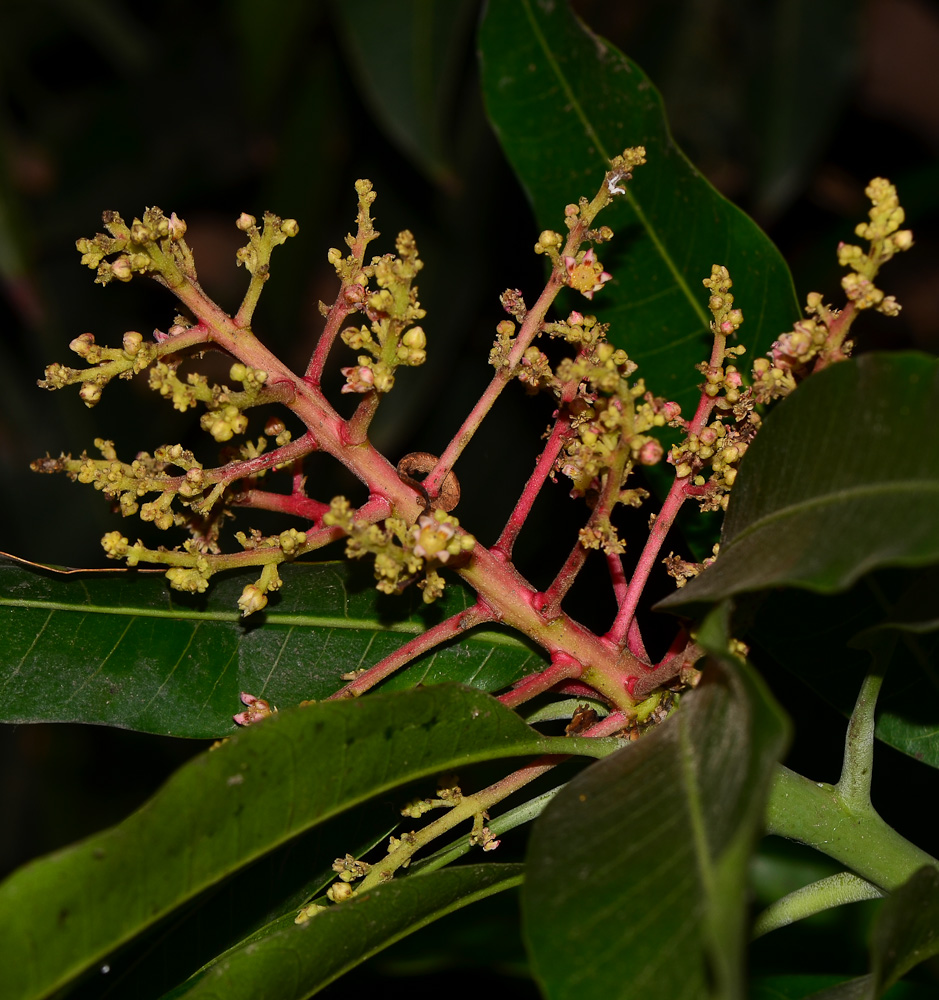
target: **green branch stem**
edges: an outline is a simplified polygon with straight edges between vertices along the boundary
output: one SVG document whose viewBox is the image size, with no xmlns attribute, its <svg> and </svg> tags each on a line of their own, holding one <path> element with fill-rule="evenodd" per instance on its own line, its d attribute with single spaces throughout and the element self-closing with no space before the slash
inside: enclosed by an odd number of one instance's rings
<svg viewBox="0 0 939 1000">
<path fill-rule="evenodd" d="M 489 809 L 576 754 L 603 757 L 616 748 L 616 742 L 602 739 L 621 729 L 627 720 L 619 713 L 613 713 L 586 731 L 583 737 L 571 743 L 573 754 L 545 755 L 533 761 L 480 792 L 462 797 L 447 813 L 419 830 L 402 837 L 398 846 L 382 861 L 374 864 L 356 890 L 360 894 L 389 880 L 397 870 L 409 864 L 414 854 L 461 823 L 472 820 L 476 828 Z M 488 832 L 493 833 L 491 825 Z"/>
<path fill-rule="evenodd" d="M 849 872 L 842 872 L 817 881 L 792 892 L 771 904 L 756 918 L 751 935 L 755 939 L 772 931 L 832 908 L 851 903 L 884 897 L 885 893 L 872 883 Z"/>
<path fill-rule="evenodd" d="M 780 765 L 772 781 L 767 809 L 767 833 L 804 843 L 842 863 L 857 875 L 883 890 L 891 891 L 899 887 L 924 865 L 939 866 L 939 861 L 904 838 L 880 817 L 869 801 L 866 806 L 845 798 L 836 786 L 810 780 Z"/>
</svg>

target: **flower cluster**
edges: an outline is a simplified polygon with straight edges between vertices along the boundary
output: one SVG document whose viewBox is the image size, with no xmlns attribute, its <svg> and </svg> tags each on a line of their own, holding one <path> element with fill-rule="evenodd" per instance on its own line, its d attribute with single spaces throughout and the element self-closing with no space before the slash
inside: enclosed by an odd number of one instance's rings
<svg viewBox="0 0 939 1000">
<path fill-rule="evenodd" d="M 323 519 L 324 525 L 340 527 L 348 537 L 346 552 L 348 558 L 360 558 L 373 554 L 377 590 L 390 594 L 399 592 L 416 579 L 425 603 L 431 603 L 442 595 L 445 582 L 435 567 L 447 564 L 450 560 L 468 555 L 475 545 L 475 538 L 459 528 L 459 520 L 440 509 L 420 516 L 416 524 L 409 525 L 400 517 L 389 517 L 378 523 L 357 520 L 348 501 L 343 496 L 334 499 Z"/>
<path fill-rule="evenodd" d="M 769 359 L 757 359 L 753 367 L 753 395 L 757 402 L 765 402 L 789 394 L 806 375 L 850 356 L 853 346 L 847 335 L 858 311 L 873 309 L 888 316 L 896 316 L 901 308 L 894 296 L 886 294 L 873 283 L 881 267 L 897 253 L 909 249 L 913 244 L 913 232 L 899 228 L 906 219 L 894 186 L 884 178 L 874 178 L 864 191 L 872 202 L 868 222 L 859 223 L 854 234 L 870 243 L 866 251 L 860 246 L 843 242 L 838 247 L 838 263 L 849 269 L 841 283 L 849 306 L 840 311 L 825 304 L 822 295 L 814 291 L 808 295 L 805 310 L 807 318 L 796 322 L 792 330 L 781 335 L 773 344 Z"/>
<path fill-rule="evenodd" d="M 192 254 L 185 240 L 186 224 L 173 213 L 168 218 L 157 206 L 146 210 L 141 219 L 135 218 L 129 228 L 117 212 L 104 212 L 102 219 L 108 234 L 99 233 L 92 239 L 81 239 L 76 242 L 76 247 L 82 255 L 82 264 L 96 271 L 96 283 L 106 284 L 115 279 L 124 282 L 131 280 L 134 274 L 158 273 L 167 278 L 186 277 L 196 280 L 196 272 Z"/>
<path fill-rule="evenodd" d="M 415 324 L 426 315 L 420 305 L 414 280 L 423 266 L 412 233 L 403 230 L 397 237 L 396 254 L 373 258 L 372 262 L 359 273 L 347 299 L 369 319 L 369 325 L 346 327 L 341 334 L 344 343 L 354 350 L 367 352 L 358 356 L 357 365 L 342 368 L 347 380 L 341 391 L 348 393 L 387 392 L 394 386 L 394 371 L 399 365 L 420 366 L 426 359 L 426 336 L 421 326 Z M 328 257 L 339 272 L 345 266 L 339 250 L 331 249 Z M 372 279 L 377 287 L 373 292 L 368 287 Z"/>
</svg>

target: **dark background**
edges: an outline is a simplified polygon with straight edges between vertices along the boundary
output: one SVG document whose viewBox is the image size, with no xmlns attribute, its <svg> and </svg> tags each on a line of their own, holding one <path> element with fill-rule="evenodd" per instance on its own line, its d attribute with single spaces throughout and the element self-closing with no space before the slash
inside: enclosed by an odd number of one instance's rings
<svg viewBox="0 0 939 1000">
<path fill-rule="evenodd" d="M 0 551 L 59 565 L 104 565 L 98 538 L 113 527 L 144 534 L 137 524 L 122 526 L 92 489 L 28 472 L 29 461 L 48 452 L 91 450 L 95 436 L 114 437 L 124 454 L 193 436 L 191 415 L 178 415 L 141 385 L 109 387 L 100 406 L 88 412 L 73 390 L 45 393 L 34 382 L 52 360 L 70 364 L 69 340 L 89 329 L 101 343 L 118 344 L 125 329 L 166 329 L 175 313 L 170 297 L 141 280 L 102 289 L 80 265 L 73 241 L 99 231 L 101 210 L 114 208 L 129 219 L 151 204 L 185 217 L 203 286 L 227 309 L 236 309 L 247 277 L 233 262 L 241 237 L 232 224 L 241 211 L 297 217 L 302 235 L 278 250 L 254 327 L 297 368 L 305 364 L 320 324 L 317 302 L 335 294 L 335 277 L 324 256 L 353 224 L 355 178 L 369 176 L 377 187 L 378 252 L 390 251 L 395 231 L 412 228 L 425 261 L 421 284 L 431 359 L 425 369 L 403 372 L 408 386 L 384 403 L 377 443 L 391 455 L 442 448 L 488 377 L 486 359 L 505 286 L 535 288 L 541 265 L 530 251 L 537 228 L 485 120 L 476 74 L 474 34 L 480 7 L 475 2 L 399 3 L 281 0 L 127 5 L 115 0 L 5 0 L 0 10 L 0 331 L 3 347 L 0 404 Z M 874 316 L 861 332 L 861 346 L 939 347 L 939 8 L 926 0 L 832 0 L 828 3 L 667 0 L 579 1 L 574 5 L 586 22 L 636 60 L 662 89 L 677 140 L 717 187 L 755 216 L 790 259 L 800 299 L 813 288 L 836 300 L 839 274 L 833 251 L 865 214 L 864 183 L 878 173 L 896 182 L 918 245 L 886 271 L 881 285 L 904 305 L 900 319 L 883 324 Z M 80 727 L 2 727 L 0 871 L 122 818 L 198 745 Z M 471 524 L 486 524 L 489 489 L 527 471 L 490 468 L 505 423 L 540 434 L 545 416 L 513 401 L 467 454 Z M 393 82 L 404 67 L 426 76 L 417 131 L 396 115 Z M 422 50 L 405 14 L 436 12 Z M 393 11 L 380 45 L 361 26 L 384 9 Z"/>
</svg>

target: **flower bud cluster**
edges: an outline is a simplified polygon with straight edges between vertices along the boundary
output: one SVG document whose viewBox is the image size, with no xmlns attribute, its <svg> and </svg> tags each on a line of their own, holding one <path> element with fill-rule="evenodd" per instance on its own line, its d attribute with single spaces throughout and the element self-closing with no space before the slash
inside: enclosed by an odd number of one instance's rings
<svg viewBox="0 0 939 1000">
<path fill-rule="evenodd" d="M 743 312 L 734 308 L 734 297 L 730 291 L 733 284 L 728 270 L 725 266 L 716 264 L 712 266 L 710 278 L 702 279 L 702 283 L 711 293 L 708 304 L 712 316 L 711 329 L 713 333 L 725 336 L 735 334 L 743 322 Z"/>
<path fill-rule="evenodd" d="M 576 310 L 572 310 L 567 319 L 545 324 L 544 329 L 550 336 L 564 339 L 569 343 L 580 346 L 586 350 L 592 349 L 598 342 L 605 339 L 609 328 L 608 324 L 599 323 L 594 315 L 584 315 Z"/>
<path fill-rule="evenodd" d="M 620 555 L 626 551 L 626 547 L 619 537 L 615 528 L 611 523 L 608 517 L 604 516 L 597 519 L 579 531 L 579 541 L 584 548 L 589 549 L 601 550 L 608 555 Z"/>
<path fill-rule="evenodd" d="M 370 209 L 377 196 L 370 181 L 366 179 L 360 179 L 355 182 L 355 189 L 358 195 L 357 236 L 348 233 L 345 239 L 347 245 L 352 251 L 359 240 L 366 244 L 375 239 L 379 234 L 374 228 L 370 213 Z M 327 260 L 335 269 L 347 292 L 353 292 L 352 298 L 347 298 L 347 302 L 361 301 L 361 296 L 355 293 L 355 286 L 362 290 L 367 284 L 368 276 L 361 267 L 359 260 L 354 252 L 346 256 L 337 248 L 331 248 L 327 254 Z"/>
<path fill-rule="evenodd" d="M 420 306 L 417 286 L 412 283 L 422 267 L 413 235 L 407 230 L 397 235 L 396 254 L 373 258 L 371 264 L 362 271 L 361 293 L 355 306 L 369 319 L 369 326 L 349 327 L 340 333 L 343 340 L 352 350 L 368 352 L 357 357 L 358 365 L 342 368 L 347 381 L 341 390 L 346 393 L 387 392 L 394 386 L 394 371 L 399 365 L 420 366 L 426 359 L 426 335 L 417 322 L 426 315 Z M 378 288 L 371 292 L 367 284 L 372 279 Z"/>
<path fill-rule="evenodd" d="M 425 603 L 431 603 L 443 594 L 444 581 L 435 568 L 449 562 L 451 558 L 468 555 L 475 546 L 475 538 L 460 529 L 458 519 L 439 509 L 421 516 L 416 524 L 409 526 L 402 518 L 390 517 L 377 524 L 355 519 L 350 503 L 342 496 L 334 499 L 323 519 L 324 525 L 340 527 L 348 536 L 346 554 L 348 558 L 361 558 L 370 554 L 374 556 L 374 569 L 377 590 L 389 594 L 399 592 L 423 572 L 426 576 L 417 583 L 422 590 Z"/>
<path fill-rule="evenodd" d="M 263 228 L 259 229 L 255 217 L 243 212 L 236 222 L 236 227 L 248 235 L 248 244 L 236 251 L 236 261 L 238 265 L 243 265 L 251 275 L 265 281 L 269 276 L 270 257 L 274 247 L 299 234 L 299 225 L 295 219 L 283 219 L 267 211 L 263 217 Z"/>
<path fill-rule="evenodd" d="M 720 415 L 696 434 L 690 433 L 670 450 L 667 461 L 675 467 L 677 479 L 688 479 L 700 501 L 702 510 L 726 509 L 731 488 L 736 480 L 739 463 L 760 426 L 760 417 L 752 409 L 752 402 L 748 402 L 751 409 L 733 413 L 739 419 L 734 423 L 725 422 L 725 415 Z M 709 467 L 711 471 L 708 478 L 702 473 Z"/>
<path fill-rule="evenodd" d="M 364 877 L 369 871 L 371 867 L 369 863 L 356 859 L 350 854 L 346 854 L 344 858 L 339 858 L 334 861 L 332 865 L 332 870 L 335 871 L 343 882 L 351 882 Z"/>
<path fill-rule="evenodd" d="M 185 240 L 186 224 L 173 213 L 168 218 L 157 206 L 144 211 L 142 219 L 135 218 L 129 228 L 117 212 L 104 212 L 103 219 L 107 234 L 98 233 L 93 239 L 79 239 L 75 246 L 82 255 L 82 264 L 96 271 L 96 283 L 107 284 L 112 280 L 128 281 L 136 274 L 152 273 L 162 275 L 171 287 L 176 287 L 184 278 L 197 279 L 192 254 Z M 105 259 L 117 255 L 112 261 Z"/>
<path fill-rule="evenodd" d="M 69 348 L 92 367 L 81 369 L 75 369 L 56 363 L 47 366 L 44 373 L 45 377 L 37 383 L 40 388 L 58 389 L 74 383 L 81 383 L 80 396 L 87 406 L 94 406 L 101 397 L 103 387 L 115 377 L 129 379 L 146 368 L 158 355 L 158 345 L 144 342 L 141 334 L 135 331 L 129 331 L 124 334 L 122 348 L 108 348 L 96 344 L 93 333 L 84 333 L 71 341 Z"/>
<path fill-rule="evenodd" d="M 896 253 L 909 249 L 914 244 L 911 230 L 901 230 L 905 215 L 894 186 L 884 178 L 874 178 L 864 191 L 872 203 L 869 215 L 870 222 L 858 224 L 854 233 L 871 244 L 866 254 L 859 246 L 842 243 L 838 249 L 839 264 L 852 270 L 841 281 L 847 297 L 858 309 L 873 308 L 887 315 L 897 315 L 900 307 L 893 296 L 887 296 L 872 283 L 880 267 Z"/>
<path fill-rule="evenodd" d="M 584 383 L 570 406 L 574 435 L 567 443 L 557 462 L 558 471 L 574 480 L 573 496 L 580 496 L 597 487 L 603 474 L 616 464 L 624 448 L 628 449 L 629 459 L 624 468 L 621 486 L 636 462 L 647 465 L 656 464 L 664 456 L 661 444 L 646 432 L 666 423 L 666 413 L 679 413 L 676 406 L 654 398 L 646 390 L 642 379 L 630 386 L 629 378 L 638 368 L 624 352 L 602 339 L 588 351 L 581 351 L 576 358 L 566 358 L 558 365 L 556 374 L 559 382 L 568 384 L 573 380 Z"/>
<path fill-rule="evenodd" d="M 792 330 L 781 335 L 774 343 L 770 353 L 771 363 L 761 359 L 754 363 L 753 396 L 758 403 L 791 393 L 800 379 L 808 373 L 850 356 L 853 345 L 846 337 L 856 312 L 837 310 L 825 305 L 820 294 L 814 291 L 808 295 L 806 309 L 808 318 L 796 322 Z M 901 309 L 894 296 L 885 295 L 874 283 L 881 266 L 895 254 L 913 246 L 912 231 L 899 229 L 906 217 L 894 186 L 882 178 L 874 178 L 865 190 L 872 203 L 868 222 L 860 223 L 855 230 L 856 235 L 869 241 L 869 249 L 842 242 L 838 248 L 838 263 L 850 270 L 841 281 L 847 300 L 855 311 L 873 309 L 887 316 L 896 316 Z"/>
<path fill-rule="evenodd" d="M 124 560 L 129 567 L 134 567 L 141 562 L 171 564 L 165 575 L 172 589 L 192 593 L 203 593 L 208 587 L 214 568 L 209 559 L 191 539 L 184 543 L 184 551 L 150 550 L 139 540 L 131 546 L 127 538 L 116 530 L 106 534 L 100 542 L 108 558 Z"/>
<path fill-rule="evenodd" d="M 161 531 L 186 520 L 182 515 L 172 513 L 170 505 L 177 494 L 189 501 L 200 495 L 205 484 L 203 468 L 192 453 L 179 445 L 165 446 L 156 450 L 153 456 L 140 452 L 130 464 L 118 460 L 113 442 L 96 438 L 95 445 L 102 454 L 102 459 L 92 459 L 85 452 L 76 460 L 65 454 L 56 459 L 45 458 L 32 464 L 33 471 L 43 472 L 64 472 L 71 480 L 92 485 L 106 496 L 117 501 L 121 514 L 126 517 L 139 512 L 143 520 L 153 522 Z M 140 505 L 139 500 L 148 493 L 159 492 L 157 500 Z M 171 476 L 165 470 L 171 464 L 183 470 L 183 475 Z"/>
</svg>

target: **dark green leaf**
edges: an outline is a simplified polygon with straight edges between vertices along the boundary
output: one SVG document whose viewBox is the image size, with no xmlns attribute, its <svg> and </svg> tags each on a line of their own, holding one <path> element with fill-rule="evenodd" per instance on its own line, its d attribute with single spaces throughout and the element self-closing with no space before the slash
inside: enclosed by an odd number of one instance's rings
<svg viewBox="0 0 939 1000">
<path fill-rule="evenodd" d="M 872 957 L 872 970 L 876 983 L 876 991 L 871 995 L 878 997 L 916 965 L 939 953 L 939 869 L 927 867 L 917 872 L 910 880 L 886 899 L 876 921 L 871 945 Z"/>
<path fill-rule="evenodd" d="M 524 866 L 515 864 L 468 866 L 400 879 L 317 915 L 304 925 L 295 925 L 292 915 L 275 922 L 231 950 L 166 996 L 166 1000 L 185 997 L 201 1000 L 252 1000 L 263 995 L 285 1000 L 306 998 L 360 963 L 395 942 L 447 914 L 476 901 L 520 884 Z"/>
<path fill-rule="evenodd" d="M 563 206 L 596 192 L 612 157 L 630 146 L 645 145 L 649 164 L 638 169 L 623 196 L 599 220 L 617 232 L 614 242 L 600 248 L 600 258 L 615 278 L 587 306 L 612 327 L 611 339 L 628 350 L 654 393 L 678 400 L 686 411 L 696 403 L 699 377 L 693 366 L 709 355 L 707 297 L 701 283 L 716 262 L 728 266 L 734 278 L 738 304 L 747 318 L 740 337 L 751 353 L 760 353 L 799 316 L 788 268 L 772 243 L 743 212 L 722 197 L 693 167 L 671 139 L 659 94 L 639 68 L 614 48 L 590 32 L 563 2 L 547 4 L 523 0 L 516 3 L 489 3 L 481 28 L 480 43 L 484 93 L 490 118 L 509 159 L 531 199 L 540 227 L 563 231 Z"/>
<path fill-rule="evenodd" d="M 805 1000 L 819 991 L 844 982 L 844 976 L 826 975 L 778 975 L 757 978 L 751 982 L 749 1000 Z"/>
<path fill-rule="evenodd" d="M 914 998 L 920 995 L 915 986 L 899 983 L 900 978 L 918 964 L 939 953 L 939 869 L 925 866 L 885 900 L 875 922 L 871 945 L 871 973 L 814 995 L 814 1000 L 878 1000 L 882 997 L 899 998 L 907 996 Z M 923 996 L 934 995 L 924 991 Z"/>
<path fill-rule="evenodd" d="M 846 716 L 850 715 L 861 680 L 872 664 L 870 652 L 859 644 L 865 629 L 896 630 L 897 641 L 891 654 L 880 660 L 886 676 L 878 701 L 876 736 L 882 741 L 935 768 L 939 763 L 939 630 L 927 631 L 939 593 L 939 572 L 935 566 L 912 570 L 902 569 L 881 570 L 867 575 L 842 594 L 822 595 L 795 589 L 776 593 L 762 601 L 745 634 L 767 670 L 793 672 Z M 797 628 L 780 627 L 780 623 L 799 623 Z M 741 607 L 739 619 L 747 617 L 745 608 Z"/>
<path fill-rule="evenodd" d="M 523 899 L 523 918 L 536 974 L 548 998 L 628 996 L 674 1000 L 680 997 L 740 997 L 745 926 L 745 867 L 759 829 L 770 770 L 786 742 L 786 722 L 757 677 L 737 660 L 719 652 L 721 630 L 714 621 L 701 633 L 704 643 L 717 642 L 700 688 L 683 698 L 678 713 L 653 733 L 581 773 L 560 792 L 533 827 Z"/>
<path fill-rule="evenodd" d="M 799 586 L 827 593 L 843 589 L 878 566 L 925 565 L 939 560 L 939 442 L 934 423 L 939 401 L 939 362 L 922 354 L 868 354 L 854 361 L 838 364 L 814 376 L 772 412 L 744 458 L 725 519 L 720 556 L 714 565 L 658 606 L 669 609 L 718 600 L 734 594 L 781 586 Z"/>
<path fill-rule="evenodd" d="M 378 0 L 346 0 L 333 6 L 354 71 L 353 76 L 378 120 L 398 146 L 432 179 L 441 183 L 452 179 L 453 167 L 447 141 L 451 130 L 454 97 L 467 52 L 476 6 L 472 0 L 443 0 L 395 5 Z"/>
<path fill-rule="evenodd" d="M 284 586 L 263 615 L 242 620 L 236 603 L 243 586 L 254 579 L 257 571 L 221 576 L 203 599 L 171 592 L 161 574 L 120 571 L 58 574 L 0 559 L 0 675 L 4 722 L 73 721 L 104 724 L 187 737 L 216 737 L 233 732 L 232 714 L 241 710 L 239 694 L 243 690 L 283 707 L 327 696 L 342 687 L 341 674 L 372 665 L 440 619 L 465 609 L 470 603 L 467 590 L 452 582 L 439 606 L 423 607 L 419 595 L 378 596 L 367 567 L 342 563 L 298 564 L 283 568 Z M 530 646 L 505 633 L 487 631 L 423 657 L 391 682 L 401 688 L 452 680 L 490 691 L 507 685 L 544 661 Z"/>
<path fill-rule="evenodd" d="M 4 996 L 14 1000 L 46 996 L 180 905 L 277 846 L 346 809 L 406 782 L 478 761 L 521 755 L 565 752 L 593 756 L 608 752 L 616 741 L 541 737 L 489 696 L 466 688 L 440 686 L 349 701 L 323 703 L 284 713 L 240 733 L 214 751 L 206 752 L 179 770 L 147 804 L 118 826 L 20 869 L 0 885 L 0 963 L 4 968 Z"/>
<path fill-rule="evenodd" d="M 872 976 L 866 975 L 833 986 L 825 990 L 809 994 L 804 1000 L 869 1000 L 873 983 Z M 932 1000 L 935 996 L 935 987 L 928 985 L 899 982 L 882 995 L 887 1000 Z M 764 1000 L 761 995 L 757 1000 Z"/>
</svg>

